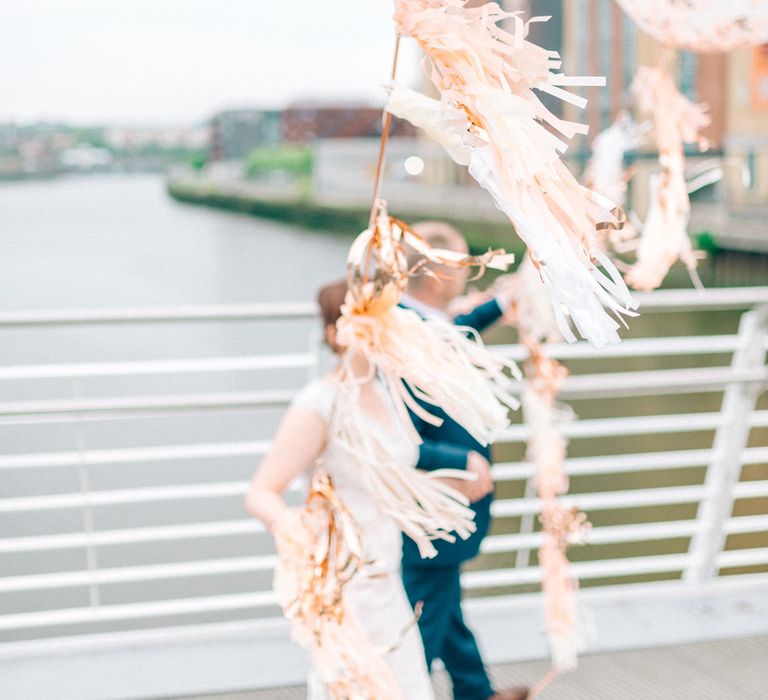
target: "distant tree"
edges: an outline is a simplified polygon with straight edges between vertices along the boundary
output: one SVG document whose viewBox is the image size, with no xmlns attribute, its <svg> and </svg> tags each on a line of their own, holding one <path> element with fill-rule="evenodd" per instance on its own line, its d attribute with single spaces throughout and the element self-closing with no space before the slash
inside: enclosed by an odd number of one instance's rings
<svg viewBox="0 0 768 700">
<path fill-rule="evenodd" d="M 276 172 L 281 172 L 300 177 L 311 175 L 313 163 L 311 148 L 299 146 L 285 146 L 274 148 L 261 148 L 255 149 L 249 153 L 246 163 L 247 174 L 251 177 L 255 177 Z"/>
<path fill-rule="evenodd" d="M 206 155 L 201 152 L 196 152 L 190 156 L 188 161 L 191 168 L 198 171 L 203 169 L 206 164 L 207 160 Z"/>
</svg>

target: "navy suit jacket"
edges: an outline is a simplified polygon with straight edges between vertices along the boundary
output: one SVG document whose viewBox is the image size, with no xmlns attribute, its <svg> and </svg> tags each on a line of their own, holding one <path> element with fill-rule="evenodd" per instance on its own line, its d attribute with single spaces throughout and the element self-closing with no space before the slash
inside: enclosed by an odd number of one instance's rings
<svg viewBox="0 0 768 700">
<path fill-rule="evenodd" d="M 411 418 L 423 441 L 420 447 L 417 468 L 429 471 L 443 468 L 466 469 L 467 456 L 470 451 L 476 451 L 491 461 L 491 446 L 484 446 L 475 440 L 462 426 L 447 415 L 443 410 L 425 402 L 418 401 L 427 411 L 443 419 L 442 426 L 433 426 L 411 412 Z M 423 559 L 412 539 L 405 534 L 403 538 L 403 566 L 444 566 L 457 565 L 476 556 L 479 551 L 480 545 L 490 526 L 490 508 L 493 498 L 493 493 L 470 505 L 475 513 L 476 530 L 466 541 L 457 536 L 454 543 L 438 540 L 433 542 L 439 554 L 432 559 Z M 481 332 L 500 318 L 503 312 L 496 300 L 491 300 L 480 305 L 468 313 L 457 316 L 454 320 L 455 325 L 468 326 Z"/>
</svg>

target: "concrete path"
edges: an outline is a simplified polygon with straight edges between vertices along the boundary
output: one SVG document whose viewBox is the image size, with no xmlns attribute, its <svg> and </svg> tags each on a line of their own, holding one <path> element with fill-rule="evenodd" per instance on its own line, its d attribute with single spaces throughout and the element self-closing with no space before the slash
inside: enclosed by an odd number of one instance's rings
<svg viewBox="0 0 768 700">
<path fill-rule="evenodd" d="M 557 678 L 538 696 L 538 700 L 768 700 L 768 636 L 616 653 L 597 654 L 583 657 L 577 670 Z M 545 661 L 496 666 L 490 670 L 497 687 L 535 683 L 549 670 Z M 194 700 L 302 700 L 307 696 L 304 686 L 212 696 L 197 696 Z M 433 673 L 438 700 L 451 700 L 450 685 L 443 671 Z"/>
</svg>

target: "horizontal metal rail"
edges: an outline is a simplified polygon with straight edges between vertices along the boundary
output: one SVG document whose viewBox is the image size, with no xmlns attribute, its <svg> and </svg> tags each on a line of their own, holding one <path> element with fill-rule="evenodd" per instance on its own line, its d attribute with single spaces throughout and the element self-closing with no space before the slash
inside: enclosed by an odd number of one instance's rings
<svg viewBox="0 0 768 700">
<path fill-rule="evenodd" d="M 296 393 L 289 390 L 262 391 L 133 397 L 15 402 L 0 403 L 0 417 L 75 414 L 82 416 L 102 413 L 115 414 L 129 412 L 179 410 L 229 410 L 286 405 Z M 565 398 L 599 398 L 708 392 L 722 390 L 726 385 L 736 383 L 768 383 L 768 367 L 739 370 L 724 368 L 696 368 L 640 372 L 608 373 L 572 376 L 566 380 L 561 396 Z"/>
<path fill-rule="evenodd" d="M 67 468 L 83 464 L 96 465 L 160 462 L 206 458 L 257 457 L 265 455 L 271 443 L 270 439 L 259 441 L 211 443 L 194 443 L 134 448 L 100 449 L 47 453 L 24 453 L 16 455 L 0 455 L 0 471 L 5 470 L 40 468 Z M 565 471 L 572 476 L 683 468 L 705 465 L 712 456 L 712 449 L 699 449 L 610 455 L 566 459 Z M 517 480 L 533 476 L 535 469 L 528 461 L 514 462 L 501 462 L 494 465 L 493 474 L 496 481 Z M 742 464 L 754 464 L 768 460 L 768 448 L 753 447 L 742 450 Z"/>
<path fill-rule="evenodd" d="M 560 396 L 565 399 L 576 398 L 604 398 L 649 395 L 682 394 L 697 393 L 722 390 L 727 384 L 742 383 L 765 383 L 768 379 L 768 367 L 738 370 L 727 367 L 695 368 L 597 374 L 572 375 L 567 378 Z"/>
<path fill-rule="evenodd" d="M 582 580 L 618 577 L 652 573 L 662 573 L 682 571 L 688 562 L 689 554 L 674 554 L 670 555 L 647 556 L 573 563 L 569 566 L 572 574 Z M 484 588 L 539 583 L 543 577 L 540 567 L 526 567 L 524 568 L 501 569 L 465 572 L 461 578 L 462 586 L 469 591 Z"/>
<path fill-rule="evenodd" d="M 596 348 L 585 342 L 567 343 L 550 343 L 543 345 L 547 355 L 559 360 L 578 359 L 598 359 L 661 356 L 729 354 L 739 347 L 740 340 L 738 335 L 716 335 L 714 336 L 685 336 L 627 339 L 619 343 Z M 521 361 L 527 357 L 527 350 L 521 345 L 496 344 L 492 346 L 495 351 L 512 360 Z M 768 336 L 764 342 L 768 348 Z"/>
<path fill-rule="evenodd" d="M 139 543 L 255 534 L 265 532 L 264 526 L 251 518 L 240 520 L 233 520 L 99 531 L 91 533 L 77 532 L 0 539 L 0 554 L 6 553 L 57 550 L 88 547 L 100 547 Z M 590 531 L 589 543 L 602 544 L 611 541 L 621 542 L 620 537 L 626 537 L 626 541 L 635 541 L 673 537 L 678 533 L 683 537 L 692 534 L 694 521 L 673 521 L 672 525 L 668 522 L 595 528 Z M 510 552 L 522 547 L 533 547 L 539 543 L 539 533 L 488 536 L 483 543 L 483 551 L 494 552 Z M 728 534 L 768 531 L 768 515 L 735 517 L 726 523 L 725 528 Z"/>
<path fill-rule="evenodd" d="M 45 326 L 144 323 L 251 321 L 282 319 L 307 319 L 316 318 L 318 314 L 316 305 L 308 302 L 284 302 L 279 303 L 210 305 L 157 307 L 125 307 L 66 310 L 32 311 L 14 311 L 0 313 L 0 327 L 38 327 Z"/>
<path fill-rule="evenodd" d="M 206 559 L 166 564 L 108 568 L 91 571 L 87 570 L 12 576 L 0 579 L 0 592 L 38 590 L 54 588 L 89 586 L 93 584 L 104 585 L 120 583 L 251 572 L 271 572 L 277 562 L 277 555 L 256 556 L 220 559 Z M 692 535 L 696 529 L 696 522 L 692 520 L 595 528 L 589 532 L 587 540 L 589 544 L 601 544 L 683 538 Z M 543 538 L 541 533 L 498 535 L 485 538 L 481 551 L 487 553 L 504 553 L 516 551 L 522 547 L 538 546 Z M 751 532 L 758 526 L 758 522 L 736 523 L 732 526 L 734 532 Z"/>
<path fill-rule="evenodd" d="M 678 450 L 658 452 L 622 454 L 566 459 L 564 470 L 570 476 L 578 476 L 650 471 L 662 469 L 682 469 L 706 465 L 713 456 L 713 450 L 709 448 L 696 450 Z M 535 477 L 535 467 L 527 462 L 506 462 L 493 465 L 494 481 L 514 481 Z M 757 464 L 768 461 L 768 447 L 744 448 L 741 452 L 742 464 Z"/>
<path fill-rule="evenodd" d="M 80 492 L 0 499 L 0 512 L 13 512 L 78 507 L 86 504 L 94 506 L 123 503 L 131 503 L 192 498 L 217 498 L 245 494 L 248 482 L 206 482 L 198 484 L 175 484 L 167 486 L 90 492 L 87 496 Z M 623 454 L 571 459 L 566 462 L 566 473 L 572 475 L 611 474 L 667 468 L 686 468 L 706 464 L 712 455 L 712 450 L 683 450 L 654 453 Z M 534 469 L 528 462 L 500 463 L 494 467 L 494 478 L 498 481 L 518 480 L 534 476 Z M 269 441 L 238 444 L 239 449 L 231 449 L 226 452 L 227 456 L 263 454 L 269 446 Z M 28 460 L 9 461 L 5 464 L 18 468 L 19 464 L 49 465 L 52 461 L 58 466 L 77 464 L 76 453 L 65 453 L 68 459 Z M 742 464 L 758 464 L 768 460 L 768 448 L 755 447 L 742 450 Z M 217 454 L 209 445 L 207 450 L 185 452 L 181 449 L 172 454 L 177 458 Z M 98 459 L 98 450 L 96 461 L 122 462 L 121 456 L 125 450 L 107 451 L 109 460 Z M 143 455 L 151 457 L 153 450 L 167 456 L 169 448 L 145 448 Z M 296 491 L 302 487 L 296 481 L 291 488 Z M 144 461 L 133 454 L 134 461 Z M 85 459 L 84 463 L 93 463 L 93 460 Z M 601 498 L 606 494 L 592 494 Z M 634 490 L 625 493 L 637 495 Z M 497 505 L 497 509 L 505 506 Z"/>
<path fill-rule="evenodd" d="M 176 322 L 287 319 L 313 318 L 317 316 L 317 306 L 309 302 L 284 302 L 280 303 L 208 305 L 161 307 L 124 307 L 69 310 L 27 311 L 7 311 L 0 314 L 0 327 L 110 324 Z M 714 309 L 741 309 L 768 302 L 768 287 L 733 287 L 702 290 L 662 290 L 649 293 L 635 293 L 642 312 L 707 310 Z"/>
<path fill-rule="evenodd" d="M 704 487 L 696 485 L 665 488 L 635 489 L 626 491 L 617 491 L 583 494 L 570 494 L 559 498 L 560 502 L 565 508 L 576 507 L 582 510 L 591 511 L 657 505 L 667 505 L 698 502 L 706 493 Z M 497 500 L 492 503 L 491 510 L 494 517 L 511 517 L 541 512 L 541 501 L 536 498 L 517 498 L 505 500 Z M 768 481 L 765 486 L 768 490 Z"/>
<path fill-rule="evenodd" d="M 98 449 L 52 453 L 26 453 L 0 456 L 0 470 L 43 468 L 67 468 L 81 464 L 97 465 L 157 462 L 204 458 L 249 456 L 256 457 L 265 454 L 271 443 L 268 439 L 261 441 L 225 443 L 197 443 L 138 448 Z M 567 459 L 566 470 L 570 475 L 617 473 L 628 471 L 642 471 L 665 468 L 684 468 L 706 464 L 713 454 L 711 449 L 677 450 L 664 452 L 634 453 Z M 493 468 L 494 481 L 516 480 L 533 476 L 536 470 L 528 461 L 496 463 Z M 768 448 L 748 448 L 741 452 L 746 463 L 756 463 L 764 460 L 768 452 Z"/>
<path fill-rule="evenodd" d="M 724 531 L 728 534 L 753 533 L 765 531 L 768 532 L 768 515 L 753 515 L 749 516 L 740 516 L 731 518 L 724 523 Z"/>
<path fill-rule="evenodd" d="M 315 362 L 315 355 L 310 353 L 288 353 L 268 355 L 219 357 L 215 358 L 175 358 L 113 362 L 95 362 L 5 366 L 0 368 L 0 380 L 122 376 L 165 374 L 204 373 L 226 371 L 270 370 L 309 367 Z M 618 344 L 595 348 L 585 343 L 557 343 L 545 345 L 547 354 L 558 359 L 581 359 L 720 354 L 733 352 L 739 345 L 739 338 L 735 335 L 723 336 L 700 336 L 630 339 Z M 516 361 L 524 360 L 527 352 L 521 345 L 493 345 L 494 351 Z"/>
<path fill-rule="evenodd" d="M 634 294 L 640 303 L 640 312 L 685 312 L 705 310 L 744 309 L 756 305 L 768 303 L 768 285 L 759 287 L 746 287 L 714 288 L 701 290 L 693 289 L 680 289 L 658 290 L 651 292 Z"/>
<path fill-rule="evenodd" d="M 287 353 L 275 355 L 236 356 L 213 358 L 148 360 L 138 361 L 54 364 L 40 365 L 18 365 L 0 368 L 0 380 L 72 378 L 169 374 L 203 373 L 229 371 L 243 371 L 306 368 L 314 364 L 316 356 L 310 353 Z"/>
<path fill-rule="evenodd" d="M 91 607 L 62 609 L 5 615 L 0 616 L 0 629 L 18 629 L 111 620 L 122 620 L 245 608 L 257 608 L 277 605 L 273 591 L 260 591 L 254 593 L 181 599 Z M 688 554 L 649 556 L 573 563 L 571 567 L 573 574 L 582 579 L 595 579 L 643 574 L 681 571 L 687 564 Z M 520 569 L 501 569 L 489 571 L 475 571 L 462 573 L 462 585 L 469 590 L 484 588 L 539 583 L 542 575 L 539 567 L 527 567 Z"/>
<path fill-rule="evenodd" d="M 207 482 L 203 483 L 127 489 L 116 489 L 104 491 L 92 491 L 85 494 L 81 492 L 52 495 L 0 499 L 0 513 L 50 510 L 59 509 L 125 504 L 146 503 L 160 501 L 204 499 L 210 499 L 226 497 L 244 497 L 249 483 L 241 480 L 228 482 Z"/>
<path fill-rule="evenodd" d="M 584 511 L 606 510 L 617 508 L 641 507 L 657 505 L 667 505 L 699 502 L 708 493 L 704 486 L 695 485 L 663 488 L 639 489 L 598 493 L 580 494 L 570 494 L 559 498 L 564 507 L 577 507 Z M 491 513 L 496 517 L 511 517 L 540 512 L 541 504 L 539 499 L 517 499 L 493 501 Z M 768 480 L 740 482 L 734 486 L 734 497 L 738 499 L 758 498 L 768 496 Z"/>
<path fill-rule="evenodd" d="M 562 425 L 562 430 L 565 436 L 574 439 L 630 435 L 674 433 L 715 430 L 723 421 L 719 413 L 700 412 L 689 414 L 671 414 L 647 416 L 630 416 L 615 418 L 583 419 Z M 37 417 L 33 414 L 4 418 L 0 417 L 0 425 L 18 424 L 68 422 L 78 419 L 86 419 L 90 421 L 114 420 L 118 418 L 157 417 L 172 415 L 186 415 L 189 411 L 168 409 L 161 411 L 150 411 L 146 409 L 134 412 L 122 410 L 118 413 L 96 413 L 87 415 L 75 413 L 59 415 L 53 414 Z M 495 442 L 521 442 L 527 439 L 528 431 L 525 425 L 518 424 L 512 426 L 501 433 Z M 751 413 L 750 421 L 751 427 L 768 427 L 768 409 Z M 290 392 L 292 397 L 296 392 Z M 192 413 L 198 409 L 191 409 Z M 225 410 L 238 410 L 234 408 Z"/>
<path fill-rule="evenodd" d="M 186 562 L 139 566 L 106 568 L 90 571 L 61 572 L 45 574 L 12 576 L 0 579 L 0 592 L 38 590 L 54 588 L 90 586 L 94 584 L 101 585 L 169 579 L 182 577 L 207 576 L 236 573 L 257 572 L 271 572 L 277 562 L 277 555 L 264 555 L 244 558 L 208 559 Z"/>
<path fill-rule="evenodd" d="M 264 607 L 277 605 L 272 590 L 246 594 L 236 594 L 135 603 L 64 609 L 5 615 L 0 616 L 0 629 L 17 629 L 69 624 L 162 617 L 167 616 Z"/>
<path fill-rule="evenodd" d="M 257 457 L 265 454 L 271 444 L 270 440 L 214 443 L 192 443 L 146 447 L 103 449 L 88 449 L 77 451 L 0 455 L 0 470 L 69 467 L 85 464 L 94 465 L 158 462 L 205 458 L 221 458 L 247 456 Z"/>
<path fill-rule="evenodd" d="M 199 499 L 203 500 L 228 497 L 244 497 L 248 487 L 248 481 L 231 481 L 114 490 L 25 497 L 3 499 L 0 503 L 0 512 L 34 512 L 55 509 L 77 508 L 86 505 L 93 507 L 99 506 L 162 501 Z M 696 485 L 665 488 L 639 489 L 583 494 L 572 494 L 562 497 L 561 502 L 568 507 L 575 506 L 587 510 L 602 510 L 617 507 L 634 507 L 695 502 L 706 495 L 705 487 Z M 507 500 L 495 500 L 492 506 L 492 513 L 497 517 L 508 517 L 538 512 L 541 504 L 537 498 L 518 498 Z M 735 485 L 735 497 L 746 498 L 768 495 L 768 481 L 748 481 Z"/>
<path fill-rule="evenodd" d="M 714 431 L 724 422 L 721 413 L 700 413 L 672 414 L 645 416 L 634 416 L 614 418 L 581 419 L 577 421 L 567 422 L 562 425 L 562 432 L 568 439 L 585 439 L 599 437 L 628 436 L 633 435 L 675 433 L 683 433 L 691 431 Z M 502 432 L 497 442 L 522 442 L 528 438 L 528 427 L 519 423 Z M 749 422 L 751 427 L 768 427 L 768 410 L 759 410 L 751 413 Z"/>
<path fill-rule="evenodd" d="M 51 534 L 0 539 L 0 554 L 7 553 L 69 549 L 88 547 L 101 547 L 148 542 L 155 542 L 228 536 L 249 535 L 265 532 L 264 526 L 255 519 L 239 520 L 213 521 L 161 526 L 117 529 L 88 532 L 55 533 Z"/>
<path fill-rule="evenodd" d="M 255 618 L 250 616 L 246 619 L 185 624 L 181 626 L 164 626 L 85 634 L 80 634 L 52 637 L 41 637 L 0 644 L 0 662 L 21 656 L 35 655 L 52 652 L 56 654 L 86 651 L 93 651 L 119 648 L 126 644 L 133 648 L 148 643 L 164 642 L 171 644 L 184 640 L 199 642 L 215 642 L 228 635 L 253 634 L 257 636 L 288 634 L 289 624 L 285 617 L 265 615 Z"/>
<path fill-rule="evenodd" d="M 689 537 L 697 531 L 697 525 L 695 520 L 648 523 L 592 528 L 586 533 L 584 543 L 596 545 L 631 542 L 651 541 Z M 543 540 L 543 534 L 539 532 L 499 535 L 493 535 L 485 537 L 481 545 L 481 552 L 493 554 L 514 552 L 523 549 L 539 547 Z"/>
<path fill-rule="evenodd" d="M 585 534 L 585 543 L 595 545 L 687 538 L 696 533 L 700 527 L 696 520 L 680 520 L 592 528 Z M 537 547 L 542 543 L 542 532 L 493 535 L 484 538 L 480 549 L 485 553 L 509 553 L 520 549 Z M 737 516 L 726 523 L 727 534 L 742 534 L 768 531 L 768 515 L 764 516 Z"/>
<path fill-rule="evenodd" d="M 95 571 L 77 571 L 13 576 L 0 579 L 0 592 L 105 584 L 233 573 L 271 571 L 278 560 L 275 554 L 260 556 L 223 559 L 206 559 L 180 563 L 108 568 Z M 595 528 L 588 533 L 587 541 L 591 544 L 602 544 L 679 538 L 689 536 L 695 532 L 697 522 L 690 520 Z M 522 547 L 539 546 L 542 537 L 541 533 L 490 536 L 483 541 L 482 551 L 488 553 L 503 553 L 515 551 Z M 738 522 L 746 518 L 740 518 L 732 525 L 732 532 L 750 532 L 765 522 Z M 245 529 L 241 527 L 238 531 L 253 532 L 254 528 Z M 218 535 L 222 534 L 220 529 L 214 532 Z M 104 544 L 96 542 L 88 544 Z"/>
<path fill-rule="evenodd" d="M 146 411 L 150 412 L 182 410 L 237 410 L 257 408 L 269 406 L 285 406 L 297 393 L 292 390 L 261 391 L 170 395 L 68 400 L 50 400 L 0 403 L 0 416 L 35 416 L 73 414 L 83 417 L 100 414 L 116 414 L 129 413 L 134 415 Z"/>
<path fill-rule="evenodd" d="M 746 549 L 729 550 L 721 552 L 717 557 L 717 564 L 719 568 L 743 567 L 758 566 L 768 564 L 768 548 L 752 548 Z"/>
</svg>

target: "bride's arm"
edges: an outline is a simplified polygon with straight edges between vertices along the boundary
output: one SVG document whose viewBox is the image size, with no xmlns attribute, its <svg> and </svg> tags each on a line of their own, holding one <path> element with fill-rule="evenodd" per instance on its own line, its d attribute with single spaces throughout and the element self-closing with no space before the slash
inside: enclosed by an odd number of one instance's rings
<svg viewBox="0 0 768 700">
<path fill-rule="evenodd" d="M 271 530 L 289 509 L 282 495 L 293 480 L 313 464 L 324 448 L 327 435 L 327 427 L 320 415 L 309 409 L 297 406 L 290 409 L 285 415 L 272 442 L 271 448 L 262 460 L 252 479 L 250 487 L 245 499 L 246 509 L 250 514 L 260 520 Z"/>
</svg>

